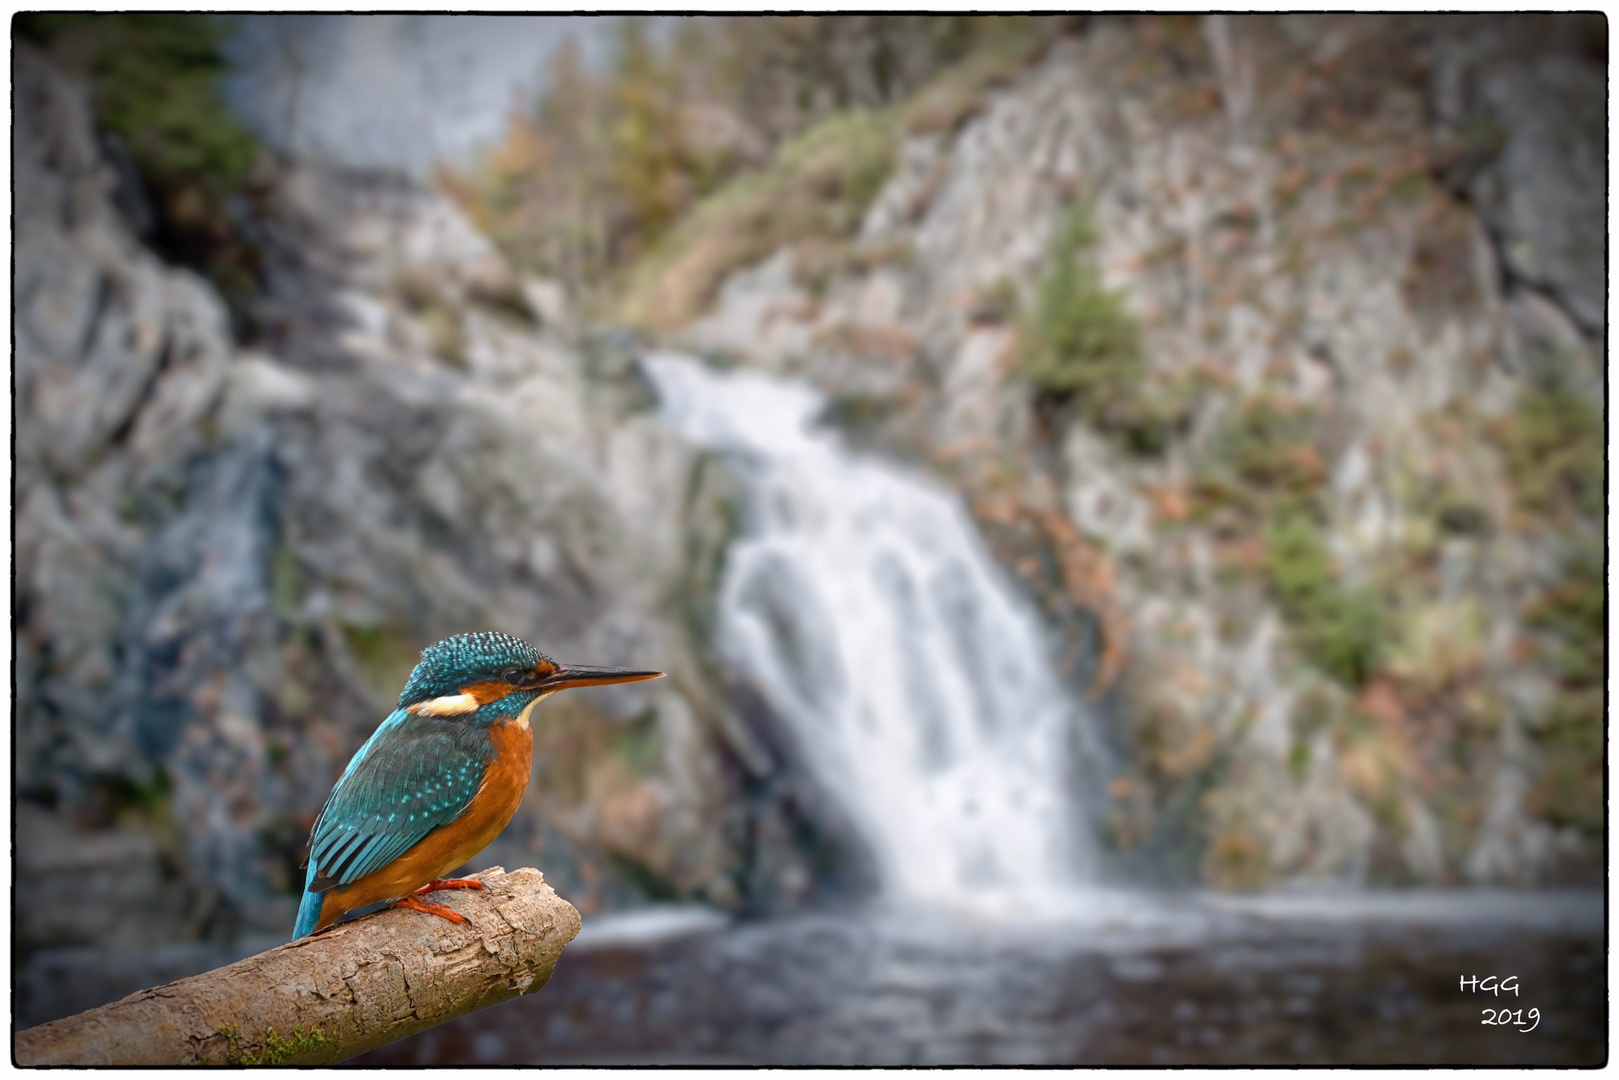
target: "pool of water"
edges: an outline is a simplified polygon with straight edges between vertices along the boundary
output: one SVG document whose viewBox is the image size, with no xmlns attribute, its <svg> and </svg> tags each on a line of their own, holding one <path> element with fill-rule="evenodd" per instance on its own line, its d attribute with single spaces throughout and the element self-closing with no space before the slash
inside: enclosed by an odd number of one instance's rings
<svg viewBox="0 0 1619 1080">
<path fill-rule="evenodd" d="M 359 1065 L 516 1064 L 744 1064 L 748 1065 L 1393 1063 L 1591 1065 L 1606 1059 L 1606 969 L 1602 896 L 1582 893 L 1421 892 L 1343 896 L 1179 897 L 1117 893 L 1080 896 L 1065 910 L 1030 910 L 1010 919 L 961 910 L 878 908 L 733 924 L 717 913 L 688 910 L 587 920 L 586 932 L 566 950 L 549 985 L 536 994 L 495 1007 L 355 1059 Z M 1463 977 L 1517 976 L 1517 995 L 1461 989 Z M 1521 1024 L 1485 1025 L 1486 1009 L 1524 1010 Z"/>
</svg>

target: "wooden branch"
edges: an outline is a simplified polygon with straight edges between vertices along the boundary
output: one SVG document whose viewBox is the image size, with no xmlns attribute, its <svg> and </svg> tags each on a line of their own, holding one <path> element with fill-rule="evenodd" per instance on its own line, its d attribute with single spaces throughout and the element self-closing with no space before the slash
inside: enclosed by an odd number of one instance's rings
<svg viewBox="0 0 1619 1080">
<path fill-rule="evenodd" d="M 22 1066 L 58 1065 L 331 1064 L 490 1005 L 538 990 L 549 980 L 562 949 L 581 929 L 579 913 L 545 884 L 540 871 L 522 868 L 508 875 L 497 866 L 478 874 L 486 889 L 435 892 L 430 899 L 450 906 L 468 918 L 465 925 L 411 910 L 388 909 L 200 975 L 139 992 L 109 1005 L 17 1033 L 14 1060 Z"/>
</svg>

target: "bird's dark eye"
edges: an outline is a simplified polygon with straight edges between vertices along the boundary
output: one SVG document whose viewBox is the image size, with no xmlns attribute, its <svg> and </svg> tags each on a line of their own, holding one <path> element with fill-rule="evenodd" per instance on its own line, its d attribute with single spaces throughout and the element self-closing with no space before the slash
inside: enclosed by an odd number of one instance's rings
<svg viewBox="0 0 1619 1080">
<path fill-rule="evenodd" d="M 512 685 L 519 685 L 527 681 L 530 672 L 520 667 L 509 667 L 501 672 L 500 680 Z"/>
</svg>

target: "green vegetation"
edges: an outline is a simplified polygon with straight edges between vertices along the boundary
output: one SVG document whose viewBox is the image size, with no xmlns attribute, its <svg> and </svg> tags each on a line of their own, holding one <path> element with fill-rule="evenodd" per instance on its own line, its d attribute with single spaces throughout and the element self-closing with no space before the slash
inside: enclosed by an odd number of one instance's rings
<svg viewBox="0 0 1619 1080">
<path fill-rule="evenodd" d="M 1540 734 L 1539 741 L 1546 758 L 1545 770 L 1531 797 L 1530 805 L 1537 814 L 1554 824 L 1576 828 L 1594 838 L 1600 838 L 1603 831 L 1603 732 L 1600 700 L 1572 702 L 1566 700 L 1560 703 L 1546 730 Z"/>
<path fill-rule="evenodd" d="M 1216 832 L 1210 839 L 1202 861 L 1202 872 L 1205 879 L 1217 889 L 1234 892 L 1250 892 L 1260 890 L 1266 883 L 1270 872 L 1264 849 L 1255 837 L 1237 827 L 1227 827 Z"/>
<path fill-rule="evenodd" d="M 1453 536 L 1476 537 L 1488 535 L 1492 526 L 1488 508 L 1462 494 L 1451 491 L 1443 491 L 1435 500 L 1434 520 L 1438 528 L 1445 533 Z"/>
<path fill-rule="evenodd" d="M 656 706 L 648 705 L 629 722 L 613 730 L 609 740 L 614 752 L 621 757 L 634 775 L 644 777 L 657 771 L 664 749 L 663 729 L 658 722 Z"/>
<path fill-rule="evenodd" d="M 220 93 L 225 64 L 219 48 L 227 25 L 212 16 L 178 13 L 25 13 L 16 17 L 16 35 L 47 49 L 55 61 L 89 79 L 96 121 L 126 149 L 142 181 L 154 217 L 152 242 L 165 257 L 203 273 L 217 285 L 238 319 L 244 303 L 256 287 L 258 252 L 243 236 L 228 204 L 246 192 L 248 173 L 258 154 L 257 143 L 226 110 Z"/>
<path fill-rule="evenodd" d="M 95 778 L 92 796 L 85 800 L 86 818 L 100 827 L 114 826 L 134 818 L 140 825 L 150 825 L 161 831 L 172 814 L 172 779 L 167 769 L 161 763 L 136 765 L 122 775 L 107 775 Z"/>
<path fill-rule="evenodd" d="M 1405 691 L 1419 698 L 1438 699 L 1474 679 L 1486 661 L 1486 630 L 1483 609 L 1477 597 L 1465 596 L 1455 600 L 1431 600 L 1408 603 L 1398 619 L 1398 629 L 1388 635 L 1396 644 L 1385 657 L 1384 669 L 1400 681 Z"/>
<path fill-rule="evenodd" d="M 633 273 L 620 313 L 629 322 L 651 328 L 671 328 L 693 317 L 709 303 L 725 276 L 788 243 L 809 239 L 843 238 L 851 235 L 892 168 L 894 135 L 885 115 L 862 111 L 832 114 L 782 147 L 766 169 L 739 177 L 703 201 Z"/>
<path fill-rule="evenodd" d="M 1323 461 L 1311 442 L 1316 418 L 1310 410 L 1290 406 L 1271 396 L 1260 396 L 1238 411 L 1233 422 L 1217 440 L 1216 455 L 1227 462 L 1242 482 L 1273 497 L 1273 509 L 1303 509 L 1310 506 L 1327 473 Z"/>
<path fill-rule="evenodd" d="M 122 139 L 143 176 L 168 184 L 198 183 L 214 196 L 224 196 L 239 188 L 258 151 L 254 140 L 225 110 L 219 91 L 225 67 L 219 48 L 225 28 L 218 20 L 199 14 L 91 14 L 35 13 L 18 16 L 17 33 L 64 55 L 87 56 L 98 122 Z"/>
<path fill-rule="evenodd" d="M 1004 323 L 1012 321 L 1018 314 L 1021 302 L 1015 282 L 1003 275 L 984 288 L 979 290 L 974 297 L 971 315 L 973 321 L 981 323 Z"/>
<path fill-rule="evenodd" d="M 1471 214 L 1445 199 L 1438 214 L 1425 214 L 1417 231 L 1411 257 L 1403 273 L 1402 290 L 1414 310 L 1436 314 L 1473 309 L 1481 301 L 1480 286 L 1476 273 L 1474 224 Z"/>
<path fill-rule="evenodd" d="M 306 594 L 307 587 L 294 549 L 290 545 L 282 544 L 277 546 L 270 565 L 270 592 L 273 609 L 279 618 L 290 618 L 296 613 Z"/>
<path fill-rule="evenodd" d="M 1536 738 L 1544 759 L 1544 770 L 1530 799 L 1534 810 L 1548 821 L 1600 837 L 1603 826 L 1603 761 L 1606 585 L 1601 548 L 1593 533 L 1602 520 L 1605 491 L 1605 443 L 1600 413 L 1555 376 L 1525 395 L 1516 411 L 1496 427 L 1518 505 L 1549 526 L 1574 533 L 1572 548 L 1558 581 L 1528 612 L 1529 623 L 1545 635 L 1551 669 L 1558 683 L 1557 694 Z"/>
<path fill-rule="evenodd" d="M 682 571 L 669 582 L 667 602 L 677 610 L 694 640 L 711 640 L 717 625 L 717 600 L 730 546 L 744 528 L 744 496 L 741 477 L 733 465 L 714 453 L 704 453 L 691 470 L 684 495 L 682 520 L 687 523 L 682 540 Z"/>
<path fill-rule="evenodd" d="M 1268 572 L 1271 586 L 1300 648 L 1309 661 L 1332 677 L 1350 685 L 1363 684 L 1378 663 L 1383 635 L 1381 607 L 1377 596 L 1368 590 L 1346 588 L 1338 581 L 1317 528 L 1302 516 L 1292 515 L 1276 519 L 1267 531 Z"/>
<path fill-rule="evenodd" d="M 961 62 L 945 72 L 907 102 L 903 108 L 902 122 L 908 134 L 919 134 L 955 130 L 978 112 L 990 89 L 1007 84 L 1051 39 L 1051 19 L 1039 16 L 1016 16 L 986 21 L 980 45 Z"/>
<path fill-rule="evenodd" d="M 1288 773 L 1295 783 L 1301 783 L 1306 779 L 1311 759 L 1311 750 L 1309 744 L 1296 739 L 1290 744 L 1288 758 Z"/>
<path fill-rule="evenodd" d="M 682 899 L 682 892 L 675 883 L 640 859 L 620 851 L 608 851 L 607 855 L 610 862 L 625 878 L 629 885 L 651 902 L 670 902 Z"/>
<path fill-rule="evenodd" d="M 867 274 L 879 266 L 907 265 L 915 254 L 909 240 L 892 240 L 861 244 L 841 237 L 809 237 L 795 243 L 793 250 L 793 275 L 796 282 L 818 298 L 822 297 L 828 284 L 842 276 Z"/>
<path fill-rule="evenodd" d="M 468 301 L 525 331 L 533 329 L 537 322 L 537 316 L 520 284 L 514 277 L 503 275 L 496 279 L 475 278 L 467 283 L 466 296 Z"/>
<path fill-rule="evenodd" d="M 1557 644 L 1554 654 L 1557 673 L 1566 685 L 1581 688 L 1601 688 L 1605 666 L 1605 626 L 1604 613 L 1606 594 L 1600 552 L 1585 549 L 1574 556 L 1556 587 L 1548 593 L 1532 612 L 1531 623 L 1553 634 Z"/>
<path fill-rule="evenodd" d="M 419 316 L 427 332 L 429 347 L 434 356 L 455 368 L 463 369 L 468 366 L 467 344 L 461 312 L 445 305 L 435 305 L 424 310 Z"/>
<path fill-rule="evenodd" d="M 397 275 L 392 284 L 394 293 L 404 305 L 420 322 L 427 335 L 429 350 L 438 358 L 453 367 L 464 369 L 467 365 L 467 343 L 462 311 L 430 275 L 417 271 L 406 271 Z"/>
<path fill-rule="evenodd" d="M 1058 230 L 1047 272 L 1039 285 L 1033 308 L 1024 323 L 1020 358 L 1023 369 L 1045 399 L 1074 407 L 1079 415 L 1130 452 L 1147 455 L 1161 453 L 1174 431 L 1183 426 L 1190 412 L 1192 384 L 1189 380 L 1150 376 L 1139 329 L 1120 292 L 1106 288 L 1094 259 L 1095 229 L 1087 208 L 1072 209 Z"/>
<path fill-rule="evenodd" d="M 341 629 L 356 660 L 367 689 L 377 701 L 391 705 L 420 657 L 410 633 L 400 629 L 346 625 Z"/>
<path fill-rule="evenodd" d="M 1193 484 L 1194 516 L 1205 519 L 1224 507 L 1234 511 L 1248 526 L 1289 515 L 1312 516 L 1319 514 L 1318 493 L 1326 477 L 1325 464 L 1312 442 L 1316 418 L 1310 410 L 1294 406 L 1272 396 L 1263 395 L 1241 405 L 1212 438 L 1208 454 Z"/>
<path fill-rule="evenodd" d="M 1558 583 L 1530 613 L 1531 623 L 1546 632 L 1552 641 L 1552 663 L 1559 681 L 1559 691 L 1546 726 L 1538 735 L 1546 760 L 1546 771 L 1532 797 L 1537 811 L 1554 823 L 1576 827 L 1600 837 L 1603 826 L 1603 772 L 1604 684 L 1606 653 L 1605 615 L 1606 595 L 1601 552 L 1593 548 L 1575 553 Z"/>
<path fill-rule="evenodd" d="M 1380 597 L 1368 590 L 1347 590 L 1338 581 L 1320 533 L 1323 510 L 1319 496 L 1328 470 L 1314 443 L 1315 413 L 1268 394 L 1238 405 L 1213 435 L 1190 489 L 1190 518 L 1210 525 L 1244 555 L 1231 558 L 1220 567 L 1222 575 L 1248 575 L 1262 569 L 1301 654 L 1311 664 L 1334 680 L 1353 686 L 1364 683 L 1378 663 L 1384 630 Z M 1303 744 L 1289 764 L 1301 777 L 1309 764 Z M 1262 549 L 1252 541 L 1261 534 L 1266 542 Z"/>
<path fill-rule="evenodd" d="M 1023 355 L 1024 368 L 1041 389 L 1057 393 L 1070 393 L 1085 399 L 1098 399 L 1096 408 L 1105 407 L 1108 399 L 1140 382 L 1144 369 L 1139 330 L 1126 308 L 1121 294 L 1104 288 L 1090 252 L 1097 239 L 1090 213 L 1081 207 L 1071 211 L 1059 229 L 1048 272 L 1040 285 L 1034 311 L 1027 327 L 1028 340 Z"/>
<path fill-rule="evenodd" d="M 1601 420 L 1590 404 L 1559 384 L 1527 393 L 1515 414 L 1501 427 L 1500 434 L 1509 472 L 1522 505 L 1541 514 L 1556 513 L 1566 506 L 1594 518 L 1602 513 L 1605 488 L 1604 438 Z"/>
<path fill-rule="evenodd" d="M 764 243 L 843 237 L 842 209 L 829 226 L 819 220 L 830 202 L 860 210 L 886 175 L 893 142 L 902 131 L 957 124 L 973 112 L 989 87 L 1008 78 L 1064 25 L 1061 20 L 992 17 L 833 15 L 809 17 L 715 17 L 685 20 L 661 43 L 649 36 L 641 19 L 622 19 L 615 54 L 602 71 L 588 71 L 576 49 L 566 47 L 553 64 L 547 89 L 530 113 L 513 117 L 503 140 L 468 171 L 443 173 L 441 181 L 516 264 L 559 278 L 590 309 L 608 309 L 625 279 L 654 295 L 630 303 L 632 316 L 678 318 L 693 300 L 710 295 L 712 273 L 758 251 Z M 854 139 L 849 171 L 837 170 L 836 191 L 776 187 L 783 202 L 768 209 L 797 219 L 778 233 L 753 217 L 759 185 L 742 182 L 761 171 L 773 175 L 762 186 L 780 185 L 784 153 L 814 132 L 820 140 Z M 657 285 L 660 274 L 685 272 L 683 253 L 694 246 L 705 249 L 692 257 L 705 277 L 696 288 Z M 743 243 L 715 242 L 688 227 L 697 212 L 711 228 L 741 224 L 748 234 Z M 867 146 L 861 126 L 882 117 L 881 149 Z M 714 199 L 742 204 L 723 214 L 712 208 Z"/>
<path fill-rule="evenodd" d="M 227 1041 L 226 1064 L 233 1066 L 274 1066 L 288 1063 L 297 1055 L 324 1050 L 334 1045 L 334 1039 L 313 1025 L 306 1032 L 300 1024 L 293 1027 L 290 1038 L 284 1039 L 271 1027 L 264 1036 L 263 1049 L 257 1053 L 245 1052 L 240 1045 L 243 1036 L 235 1025 L 225 1025 L 217 1030 Z"/>
</svg>

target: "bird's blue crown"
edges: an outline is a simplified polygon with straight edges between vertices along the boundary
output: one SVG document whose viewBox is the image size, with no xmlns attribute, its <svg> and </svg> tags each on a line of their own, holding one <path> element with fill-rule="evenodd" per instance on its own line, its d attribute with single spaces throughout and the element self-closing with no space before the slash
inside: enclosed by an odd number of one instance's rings
<svg viewBox="0 0 1619 1080">
<path fill-rule="evenodd" d="M 531 670 L 542 662 L 555 663 L 526 642 L 507 634 L 496 632 L 480 632 L 447 638 L 426 648 L 399 697 L 398 707 L 402 708 L 443 696 L 456 694 L 465 686 L 481 681 L 498 679 L 504 670 L 514 667 Z"/>
</svg>

